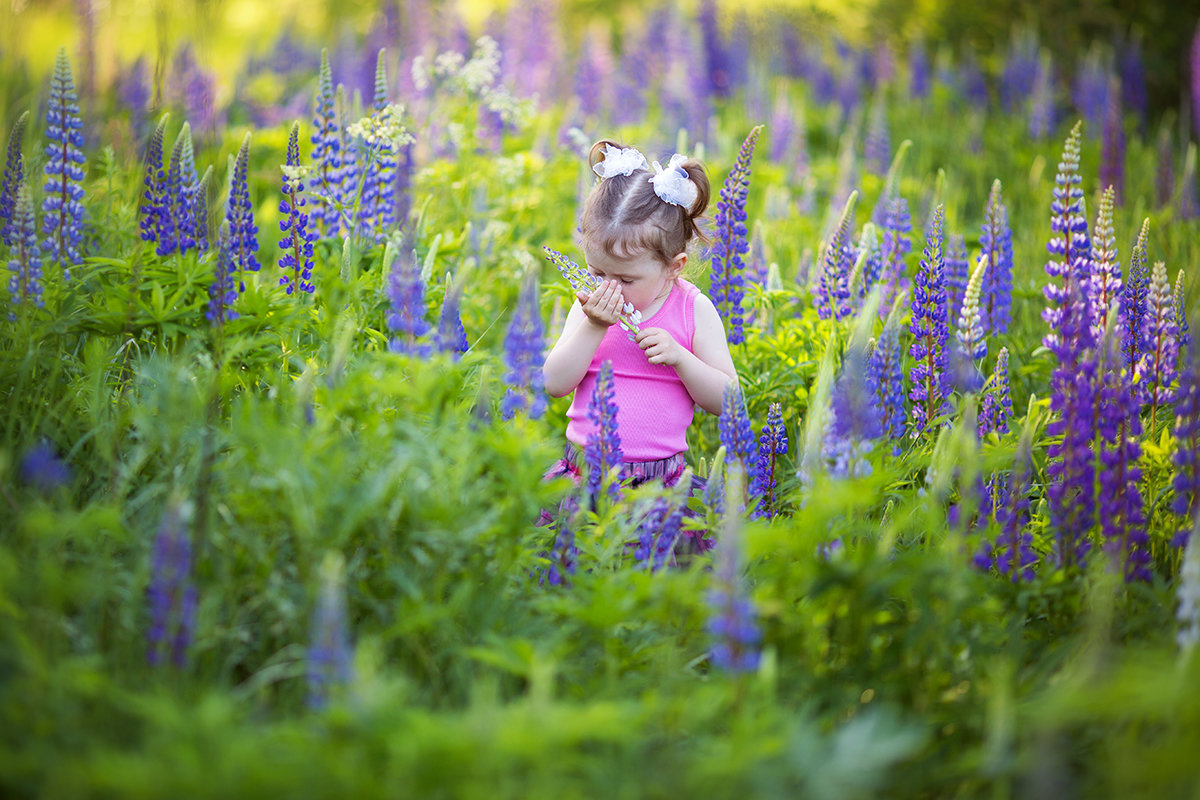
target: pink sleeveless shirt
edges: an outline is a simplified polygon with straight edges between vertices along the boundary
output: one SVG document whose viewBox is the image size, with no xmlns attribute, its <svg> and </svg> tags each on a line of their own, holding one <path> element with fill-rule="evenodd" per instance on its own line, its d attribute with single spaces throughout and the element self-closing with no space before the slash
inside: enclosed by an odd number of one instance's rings
<svg viewBox="0 0 1200 800">
<path fill-rule="evenodd" d="M 600 365 L 607 360 L 612 361 L 618 429 L 624 461 L 631 462 L 660 460 L 687 450 L 686 432 L 694 416 L 694 402 L 672 366 L 649 363 L 645 354 L 620 326 L 614 324 L 608 330 L 575 393 L 568 414 L 567 439 L 582 447 L 595 426 L 587 419 L 587 407 L 594 389 Z M 659 311 L 641 322 L 642 329 L 661 328 L 669 332 L 681 346 L 691 352 L 695 327 L 694 303 L 700 289 L 683 279 L 678 279 Z"/>
</svg>

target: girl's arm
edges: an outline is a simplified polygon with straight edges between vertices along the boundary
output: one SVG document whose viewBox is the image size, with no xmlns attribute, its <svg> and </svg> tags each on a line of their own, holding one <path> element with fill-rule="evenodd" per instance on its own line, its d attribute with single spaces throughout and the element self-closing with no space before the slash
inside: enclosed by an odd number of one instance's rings
<svg viewBox="0 0 1200 800">
<path fill-rule="evenodd" d="M 707 296 L 700 294 L 695 297 L 694 311 L 695 327 L 691 352 L 679 345 L 667 331 L 657 328 L 643 330 L 638 337 L 638 342 L 652 362 L 672 365 L 692 399 L 705 411 L 717 415 L 721 413 L 725 387 L 732 382 L 736 384 L 738 379 L 719 314 L 712 302 Z"/>
<path fill-rule="evenodd" d="M 579 303 L 573 304 L 565 320 L 562 333 L 544 362 L 543 371 L 544 386 L 548 394 L 554 397 L 564 396 L 572 392 L 582 380 L 609 327 L 617 321 L 617 316 L 624 299 L 616 281 L 605 281 L 603 285 L 589 294 L 578 293 Z"/>
</svg>

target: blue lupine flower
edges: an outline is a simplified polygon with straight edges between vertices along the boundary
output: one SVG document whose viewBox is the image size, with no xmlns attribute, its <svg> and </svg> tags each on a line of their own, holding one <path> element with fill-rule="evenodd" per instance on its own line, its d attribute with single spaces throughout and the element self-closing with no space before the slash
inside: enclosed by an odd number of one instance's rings
<svg viewBox="0 0 1200 800">
<path fill-rule="evenodd" d="M 824 250 L 822 257 L 822 267 L 814 293 L 814 304 L 821 319 L 833 319 L 839 321 L 851 313 L 850 280 L 855 256 L 851 236 L 857 192 L 852 192 L 847 200 L 834 233 Z"/>
<path fill-rule="evenodd" d="M 1006 347 L 1002 347 L 998 356 L 995 369 L 984 389 L 984 394 L 977 422 L 977 432 L 980 439 L 984 438 L 991 432 L 1002 434 L 1008 433 L 1012 410 L 1011 389 L 1008 374 L 1009 353 Z"/>
<path fill-rule="evenodd" d="M 1092 261 L 1086 289 L 1093 314 L 1092 323 L 1097 332 L 1103 330 L 1110 307 L 1120 294 L 1122 282 L 1121 268 L 1118 256 L 1113 220 L 1114 190 L 1110 185 L 1102 194 L 1092 244 Z"/>
<path fill-rule="evenodd" d="M 605 360 L 600 367 L 593 392 L 587 407 L 587 417 L 594 429 L 588 435 L 584 448 L 585 460 L 588 470 L 586 487 L 588 495 L 594 499 L 598 497 L 603 483 L 612 469 L 623 464 L 622 448 L 617 423 L 617 409 L 611 361 Z M 619 498 L 621 491 L 619 480 L 614 480 L 609 487 L 609 497 L 614 502 Z"/>
<path fill-rule="evenodd" d="M 1062 159 L 1059 163 L 1051 207 L 1051 236 L 1046 247 L 1051 257 L 1044 269 L 1052 280 L 1042 289 L 1048 304 L 1041 315 L 1051 329 L 1042 342 L 1053 351 L 1062 334 L 1060 330 L 1065 299 L 1073 293 L 1073 287 L 1083 281 L 1089 272 L 1090 245 L 1086 236 L 1086 220 L 1083 213 L 1083 191 L 1079 186 L 1082 180 L 1079 170 L 1080 145 L 1082 122 L 1078 122 L 1073 128 L 1064 146 Z M 1066 346 L 1073 347 L 1076 343 L 1068 341 Z M 1054 279 L 1061 279 L 1061 285 L 1055 284 Z"/>
<path fill-rule="evenodd" d="M 328 554 L 321 566 L 318 594 L 313 614 L 310 643 L 307 652 L 308 706 L 313 709 L 323 708 L 335 692 L 349 684 L 353 677 L 353 653 L 348 626 L 345 595 L 344 562 L 339 554 Z"/>
<path fill-rule="evenodd" d="M 152 667 L 163 664 L 168 654 L 172 663 L 180 669 L 185 666 L 194 631 L 197 602 L 197 591 L 192 578 L 192 546 L 181 508 L 177 505 L 170 505 L 166 511 L 153 544 L 151 564 L 151 579 L 147 591 L 147 599 L 150 613 L 150 625 L 147 631 L 147 660 Z"/>
<path fill-rule="evenodd" d="M 964 237 L 960 234 L 951 234 L 946 237 L 944 257 L 944 281 L 947 300 L 948 319 L 957 320 L 961 314 L 961 309 L 969 278 L 969 259 Z"/>
<path fill-rule="evenodd" d="M 874 224 L 868 224 L 863 227 L 855 252 L 857 259 L 862 258 L 861 276 L 856 282 L 852 273 L 852 283 L 857 286 L 857 292 L 852 285 L 852 306 L 856 314 L 860 310 L 870 292 L 880 281 L 882 275 L 883 263 L 882 251 L 880 246 L 877 228 Z"/>
<path fill-rule="evenodd" d="M 1052 61 L 1048 53 L 1040 60 L 1031 92 L 1028 96 L 1028 124 L 1030 137 L 1036 140 L 1040 140 L 1050 136 L 1057 126 L 1057 110 L 1055 96 L 1055 79 Z"/>
<path fill-rule="evenodd" d="M 350 101 L 344 85 L 339 83 L 335 91 L 334 105 L 337 113 L 340 160 L 337 178 L 334 188 L 334 196 L 342 211 L 338 214 L 342 233 L 349 234 L 359 206 L 364 164 L 359 155 L 365 155 L 365 145 L 361 145 L 353 140 L 348 129 L 352 121 Z"/>
<path fill-rule="evenodd" d="M 710 252 L 711 264 L 711 296 L 727 327 L 731 345 L 744 342 L 744 315 L 742 304 L 744 296 L 743 257 L 748 251 L 745 205 L 747 200 L 750 174 L 750 164 L 755 146 L 762 129 L 761 125 L 753 128 L 745 139 L 734 164 L 721 189 L 714 224 L 713 244 Z"/>
<path fill-rule="evenodd" d="M 928 57 L 922 42 L 918 41 L 913 44 L 909 54 L 909 93 L 912 98 L 916 99 L 925 98 L 929 94 L 930 74 L 930 67 Z"/>
<path fill-rule="evenodd" d="M 222 226 L 218 242 L 218 249 L 214 264 L 214 279 L 209 288 L 209 301 L 206 313 L 207 319 L 218 328 L 222 328 L 225 322 L 239 317 L 232 307 L 238 295 L 235 286 L 235 276 L 236 268 L 231 247 L 228 226 Z"/>
<path fill-rule="evenodd" d="M 1177 274 L 1174 290 L 1174 299 L 1173 303 L 1175 310 L 1178 347 L 1185 348 L 1191 343 L 1190 330 L 1185 306 L 1184 285 L 1184 273 L 1181 269 Z"/>
<path fill-rule="evenodd" d="M 164 201 L 166 178 L 163 161 L 163 148 L 166 125 L 169 115 L 163 113 L 147 144 L 145 172 L 140 208 L 139 223 L 141 240 L 157 243 L 159 239 L 160 209 Z"/>
<path fill-rule="evenodd" d="M 129 112 L 130 123 L 135 139 L 140 140 L 144 132 L 147 110 L 152 94 L 145 56 L 139 56 L 129 68 L 121 71 L 117 79 L 117 97 Z"/>
<path fill-rule="evenodd" d="M 867 381 L 875 390 L 881 434 L 896 443 L 893 448 L 893 456 L 900 453 L 899 441 L 904 433 L 906 414 L 900 337 L 899 302 L 887 319 L 867 362 Z"/>
<path fill-rule="evenodd" d="M 1035 32 L 1029 28 L 1018 30 L 1014 28 L 1001 77 L 1001 97 L 1007 111 L 1016 111 L 1032 93 L 1039 67 L 1039 47 Z"/>
<path fill-rule="evenodd" d="M 862 346 L 852 341 L 845 351 L 840 371 L 831 390 L 829 414 L 822 444 L 822 456 L 829 464 L 829 474 L 835 477 L 861 477 L 871 473 L 871 465 L 867 459 L 876 441 L 882 434 L 880 411 L 876 403 L 877 388 L 871 384 L 872 373 L 867 366 L 867 356 Z"/>
<path fill-rule="evenodd" d="M 258 248 L 257 234 L 258 230 L 254 220 L 248 185 L 248 164 L 251 133 L 247 132 L 237 154 L 225 218 L 229 228 L 230 240 L 230 254 L 233 261 L 233 267 L 239 279 L 239 291 L 244 291 L 244 281 L 247 272 L 256 272 L 261 269 L 256 255 Z"/>
<path fill-rule="evenodd" d="M 925 431 L 932 422 L 947 410 L 949 355 L 946 346 L 949 331 L 944 283 L 942 242 L 943 208 L 940 203 L 934 210 L 914 287 L 910 328 L 915 340 L 909 351 L 915 362 L 910 372 L 913 431 L 914 437 Z"/>
<path fill-rule="evenodd" d="M 1038 559 L 1033 547 L 1033 534 L 1026 529 L 1029 517 L 1030 467 L 1030 445 L 1028 436 L 1023 436 L 1015 456 L 1013 472 L 1002 502 L 996 505 L 996 519 L 1001 527 L 994 549 L 985 543 L 984 552 L 975 559 L 976 566 L 985 569 L 993 567 L 1002 575 L 1009 576 L 1013 583 L 1034 580 L 1034 568 Z"/>
<path fill-rule="evenodd" d="M 278 283 L 286 288 L 286 293 L 290 295 L 297 291 L 312 294 L 315 290 L 312 277 L 315 232 L 309 229 L 309 215 L 303 210 L 306 205 L 306 199 L 302 194 L 305 188 L 301 175 L 299 145 L 299 122 L 295 122 L 289 134 L 282 190 L 283 196 L 278 207 L 282 217 L 279 224 L 284 237 L 278 243 L 283 252 L 279 265 L 283 272 Z"/>
<path fill-rule="evenodd" d="M 187 129 L 187 123 L 174 144 L 162 188 L 162 195 L 156 209 L 158 218 L 157 225 L 157 242 L 156 255 L 163 257 L 182 251 L 180 232 L 186 212 L 183 207 L 184 200 L 189 193 L 183 177 L 183 167 L 184 133 Z"/>
<path fill-rule="evenodd" d="M 1172 511 L 1184 519 L 1179 533 L 1172 542 L 1176 547 L 1183 547 L 1200 514 L 1200 355 L 1195 347 L 1188 347 L 1185 351 L 1179 382 L 1175 411 L 1174 437 L 1176 444 L 1173 459 L 1175 470 L 1173 481 L 1174 497 L 1172 501 Z"/>
<path fill-rule="evenodd" d="M 679 537 L 683 515 L 683 506 L 673 503 L 667 498 L 661 497 L 652 501 L 639 526 L 638 537 L 634 552 L 635 563 L 640 567 L 644 567 L 654 573 L 666 565 L 673 554 L 675 543 Z"/>
<path fill-rule="evenodd" d="M 179 252 L 184 253 L 193 250 L 202 253 L 207 249 L 207 213 L 202 224 L 198 218 L 198 210 L 200 182 L 196 169 L 194 150 L 189 123 L 184 122 L 176 144 L 180 149 L 179 169 L 180 179 L 180 195 L 176 203 L 178 246 Z M 207 197 L 203 201 L 207 212 Z M 204 249 L 199 249 L 202 242 Z"/>
<path fill-rule="evenodd" d="M 740 541 L 742 521 L 740 514 L 732 513 L 725 516 L 722 534 L 717 550 L 712 589 L 706 594 L 710 611 L 708 630 L 713 639 L 712 658 L 715 667 L 728 673 L 754 672 L 759 665 L 761 635 L 757 623 L 755 606 L 746 593 L 741 574 L 741 546 Z M 735 498 L 741 493 L 742 479 L 738 465 L 730 463 L 729 494 Z"/>
<path fill-rule="evenodd" d="M 1109 70 L 1097 50 L 1093 49 L 1077 64 L 1075 81 L 1072 87 L 1072 99 L 1077 109 L 1081 111 L 1088 122 L 1097 127 L 1102 124 L 1108 103 L 1109 89 Z"/>
<path fill-rule="evenodd" d="M 388 293 L 390 304 L 390 311 L 387 317 L 387 324 L 394 335 L 389 341 L 388 349 L 393 352 L 426 358 L 432 349 L 429 339 L 431 327 L 425 318 L 424 285 L 414 252 L 402 247 L 390 270 Z"/>
<path fill-rule="evenodd" d="M 17 188 L 14 214 L 9 226 L 12 242 L 8 269 L 14 273 L 9 282 L 10 302 L 15 305 L 40 308 L 44 306 L 43 296 L 41 251 L 36 232 L 35 213 L 27 182 L 22 181 Z"/>
<path fill-rule="evenodd" d="M 1138 115 L 1140 128 L 1144 133 L 1148 109 L 1148 102 L 1146 82 L 1146 74 L 1140 38 L 1135 38 L 1120 47 L 1119 61 L 1120 75 L 1120 94 L 1122 103 Z"/>
<path fill-rule="evenodd" d="M 456 285 L 447 287 L 444 296 L 437 331 L 437 348 L 439 352 L 452 353 L 455 360 L 469 349 L 469 343 L 460 313 L 461 288 Z"/>
<path fill-rule="evenodd" d="M 59 457 L 54 447 L 43 439 L 27 451 L 20 462 L 18 471 L 22 482 L 33 486 L 42 492 L 47 493 L 66 485 L 71 481 L 72 473 L 69 465 Z"/>
<path fill-rule="evenodd" d="M 997 179 L 993 183 L 986 210 L 980 241 L 982 256 L 988 259 L 981 292 L 981 321 L 984 332 L 1000 334 L 1007 332 L 1011 317 L 1013 256 L 1012 233 L 1008 221 L 1008 212 L 1003 202 L 1001 182 Z"/>
<path fill-rule="evenodd" d="M 320 195 L 315 204 L 311 217 L 317 232 L 324 237 L 336 236 L 341 224 L 338 211 L 333 202 L 338 198 L 341 170 L 341 137 L 334 107 L 334 92 L 327 50 L 322 50 L 318 89 L 315 103 L 316 107 L 311 140 L 313 147 L 311 158 L 316 163 L 314 185 Z"/>
<path fill-rule="evenodd" d="M 1147 432 L 1152 436 L 1156 435 L 1157 412 L 1159 407 L 1173 402 L 1174 398 L 1179 346 L 1175 304 L 1164 262 L 1156 262 L 1150 276 L 1145 315 L 1143 321 L 1142 361 L 1139 371 L 1142 377 L 1146 403 L 1150 403 L 1151 411 Z"/>
<path fill-rule="evenodd" d="M 723 468 L 719 468 L 718 461 L 723 463 L 724 451 L 722 450 L 715 459 L 706 481 L 705 489 L 702 496 L 702 503 L 717 519 L 721 518 L 725 513 L 725 474 Z"/>
<path fill-rule="evenodd" d="M 519 411 L 527 411 L 532 419 L 540 418 L 547 408 L 542 372 L 545 338 L 544 327 L 538 303 L 539 287 L 538 273 L 531 271 L 525 279 L 515 313 L 507 331 L 505 339 L 505 362 L 508 369 L 505 378 L 508 388 L 501 404 L 501 414 L 504 419 L 510 419 Z"/>
<path fill-rule="evenodd" d="M 1128 274 L 1122 286 L 1118 308 L 1119 319 L 1123 336 L 1121 346 L 1124 357 L 1126 372 L 1132 385 L 1136 372 L 1142 361 L 1143 332 L 1149 283 L 1149 274 L 1146 257 L 1149 226 L 1149 218 L 1145 218 L 1137 240 L 1132 250 Z"/>
<path fill-rule="evenodd" d="M 82 123 L 70 66 L 64 49 L 60 48 L 57 54 L 46 119 L 47 125 L 46 136 L 50 141 L 45 150 L 47 161 L 43 168 L 47 179 L 43 187 L 45 196 L 42 204 L 45 253 L 51 262 L 64 266 L 64 278 L 69 279 L 69 268 L 82 262 L 81 247 L 83 236 L 83 189 L 81 185 L 84 175 Z"/>
<path fill-rule="evenodd" d="M 22 150 L 24 130 L 30 113 L 26 111 L 18 118 L 11 131 L 7 146 L 5 166 L 2 183 L 0 183 L 0 238 L 6 246 L 13 247 L 13 240 L 8 227 L 15 215 L 17 190 L 24 179 L 24 163 Z"/>
<path fill-rule="evenodd" d="M 911 219 L 906 200 L 897 194 L 889 199 L 885 207 L 882 229 L 881 256 L 882 262 L 880 282 L 883 288 L 880 307 L 881 316 L 888 313 L 898 295 L 909 290 L 909 280 L 905 260 L 912 247 L 911 238 Z"/>
<path fill-rule="evenodd" d="M 191 242 L 191 246 L 199 254 L 203 254 L 209 251 L 209 213 L 208 198 L 212 179 L 213 169 L 210 165 L 206 170 L 204 175 L 194 186 L 190 193 L 191 221 L 186 233 Z"/>
<path fill-rule="evenodd" d="M 385 239 L 387 232 L 396 225 L 393 191 L 393 187 L 397 158 L 394 146 L 390 141 L 383 140 L 374 145 L 372 164 L 363 186 L 359 216 L 360 234 L 381 243 Z M 373 107 L 375 112 L 382 112 L 388 104 L 386 67 L 385 60 L 386 50 L 379 49 L 375 74 Z"/>
<path fill-rule="evenodd" d="M 886 173 L 891 157 L 890 139 L 888 127 L 886 103 L 882 94 L 877 94 L 870 113 L 864 144 L 864 158 L 868 167 L 873 174 L 882 176 Z"/>
<path fill-rule="evenodd" d="M 177 106 L 181 106 L 186 112 L 185 116 L 195 125 L 198 130 L 207 132 L 210 136 L 214 134 L 220 121 L 214 104 L 216 80 L 213 74 L 202 67 L 196 58 L 193 46 L 189 43 L 180 48 L 171 65 L 167 83 L 167 94 Z"/>
<path fill-rule="evenodd" d="M 557 523 L 557 531 L 554 546 L 547 555 L 550 561 L 544 577 L 552 586 L 570 586 L 570 577 L 576 573 L 579 550 L 575 543 L 575 534 L 565 519 L 559 519 Z"/>
<path fill-rule="evenodd" d="M 748 484 L 753 490 L 757 485 L 757 442 L 747 412 L 740 386 L 731 380 L 725 387 L 723 397 L 722 410 L 718 420 L 720 442 L 726 448 L 726 464 L 731 465 L 734 461 L 739 462 L 748 479 Z"/>
<path fill-rule="evenodd" d="M 778 514 L 778 504 L 775 492 L 778 484 L 777 478 L 780 458 L 788 452 L 788 438 L 783 423 L 780 403 L 770 403 L 768 407 L 768 417 L 759 440 L 756 474 L 757 486 L 751 489 L 751 495 L 760 498 L 760 502 L 754 513 L 755 517 L 771 519 Z"/>
<path fill-rule="evenodd" d="M 1151 580 L 1149 545 L 1143 499 L 1140 489 L 1141 471 L 1138 465 L 1141 455 L 1141 438 L 1140 405 L 1127 389 L 1120 372 L 1120 355 L 1107 337 L 1103 346 L 1107 368 L 1101 377 L 1098 429 L 1100 444 L 1098 457 L 1099 463 L 1098 510 L 1101 531 L 1109 554 L 1123 557 L 1125 582 Z"/>
<path fill-rule="evenodd" d="M 1126 152 L 1126 145 L 1120 95 L 1115 86 L 1109 89 L 1109 98 L 1103 125 L 1101 155 L 1099 178 L 1101 187 L 1112 187 L 1114 194 L 1114 203 L 1121 206 L 1124 195 L 1124 172 Z"/>
</svg>

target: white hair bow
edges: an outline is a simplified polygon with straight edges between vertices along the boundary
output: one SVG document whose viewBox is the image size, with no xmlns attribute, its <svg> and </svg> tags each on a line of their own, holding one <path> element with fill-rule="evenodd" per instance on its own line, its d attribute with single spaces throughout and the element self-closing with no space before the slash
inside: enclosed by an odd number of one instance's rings
<svg viewBox="0 0 1200 800">
<path fill-rule="evenodd" d="M 627 176 L 636 171 L 650 168 L 644 155 L 634 148 L 616 148 L 609 144 L 605 144 L 605 159 L 592 166 L 593 171 L 603 180 L 618 175 Z"/>
<path fill-rule="evenodd" d="M 658 197 L 668 203 L 690 209 L 698 197 L 698 188 L 682 165 L 688 159 L 680 154 L 673 154 L 665 170 L 658 161 L 652 162 L 655 174 L 649 178 Z"/>
</svg>

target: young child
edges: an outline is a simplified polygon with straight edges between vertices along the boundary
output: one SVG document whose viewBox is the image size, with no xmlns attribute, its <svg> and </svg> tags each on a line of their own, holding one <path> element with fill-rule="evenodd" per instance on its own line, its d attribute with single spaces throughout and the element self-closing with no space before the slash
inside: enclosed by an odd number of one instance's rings
<svg viewBox="0 0 1200 800">
<path fill-rule="evenodd" d="M 685 470 L 686 435 L 696 405 L 713 414 L 720 414 L 725 387 L 737 378 L 720 316 L 711 300 L 680 275 L 688 261 L 688 243 L 701 234 L 695 222 L 708 206 L 710 189 L 704 165 L 675 154 L 664 170 L 656 161 L 652 170 L 641 153 L 605 139 L 592 146 L 588 161 L 600 179 L 586 200 L 581 227 L 584 253 L 589 270 L 603 282 L 594 292 L 578 294 L 579 303 L 572 305 L 558 339 L 543 365 L 546 392 L 555 397 L 575 392 L 568 414 L 566 454 L 549 475 L 579 474 L 579 454 L 593 429 L 586 412 L 602 362 L 612 361 L 618 427 L 627 477 L 635 484 L 658 478 L 671 487 Z M 633 342 L 616 322 L 623 304 L 630 303 L 641 313 L 640 331 Z"/>
</svg>

